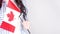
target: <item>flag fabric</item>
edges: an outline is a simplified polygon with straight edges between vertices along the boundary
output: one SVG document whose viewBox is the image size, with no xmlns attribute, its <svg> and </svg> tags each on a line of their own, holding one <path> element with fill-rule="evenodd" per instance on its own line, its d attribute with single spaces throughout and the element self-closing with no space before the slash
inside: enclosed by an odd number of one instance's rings
<svg viewBox="0 0 60 34">
<path fill-rule="evenodd" d="M 10 24 L 6 23 L 8 22 L 3 21 L 1 27 L 2 28 L 9 31 L 14 32 L 15 28 L 15 27 Z"/>
<path fill-rule="evenodd" d="M 7 6 L 6 5 L 6 10 L 4 14 L 4 18 L 0 27 L 2 29 L 7 31 L 11 34 L 21 34 L 20 30 L 21 28 L 19 16 L 20 14 L 20 9 L 10 0 L 9 0 Z"/>
</svg>

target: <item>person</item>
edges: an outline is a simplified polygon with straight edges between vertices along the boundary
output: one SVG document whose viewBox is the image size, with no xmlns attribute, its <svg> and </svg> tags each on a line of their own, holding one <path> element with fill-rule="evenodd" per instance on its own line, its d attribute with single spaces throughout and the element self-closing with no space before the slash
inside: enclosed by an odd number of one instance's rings
<svg viewBox="0 0 60 34">
<path fill-rule="evenodd" d="M 29 29 L 30 30 L 30 26 L 29 26 L 30 22 L 27 20 L 27 11 L 26 11 L 26 7 L 23 5 L 22 0 L 13 0 L 12 2 L 14 2 L 16 5 L 21 11 L 19 17 L 20 17 L 19 19 L 21 20 L 22 23 L 21 24 L 23 27 L 22 27 L 22 33 L 21 34 L 27 34 L 23 29 L 23 28 L 25 28 L 25 30 L 27 30 L 30 33 Z M 1 32 L 0 32 L 1 34 L 11 34 L 8 32 L 3 30 L 0 30 Z M 2 8 L 3 5 L 3 0 L 0 0 L 0 8 Z M 3 9 L 5 12 L 6 6 L 3 7 Z M 6 4 L 4 4 L 5 6 Z M 2 10 L 2 9 L 0 9 L 0 10 Z M 21 17 L 21 16 L 23 16 Z M 5 1 L 6 2 L 6 1 Z M 5 9 L 4 8 L 5 8 Z M 1 11 L 0 12 L 1 12 Z M 4 13 L 4 12 L 3 13 Z M 3 32 L 4 31 L 4 32 Z"/>
<path fill-rule="evenodd" d="M 30 30 L 29 32 L 30 28 L 29 23 L 30 25 L 30 23 L 27 18 L 27 12 L 26 8 L 23 3 L 22 0 L 14 0 L 14 1 L 17 6 L 21 11 L 21 12 L 20 16 L 22 15 L 22 18 L 20 17 L 22 19 L 20 20 L 24 23 L 22 23 L 25 29 L 27 29 L 27 30 L 30 34 Z M 22 27 L 22 29 L 23 29 L 23 28 Z"/>
<path fill-rule="evenodd" d="M 23 21 L 24 28 L 28 30 L 29 34 L 30 33 L 29 29 L 30 30 L 28 25 L 30 24 L 28 24 L 29 22 L 27 19 L 27 12 L 26 8 L 23 4 L 22 0 L 15 0 L 15 2 L 18 8 L 21 9 L 21 14 L 24 14 L 22 15 L 23 19 L 20 20 Z M 20 16 L 21 16 L 21 15 L 20 14 Z M 27 26 L 26 27 L 26 25 L 27 25 Z"/>
</svg>

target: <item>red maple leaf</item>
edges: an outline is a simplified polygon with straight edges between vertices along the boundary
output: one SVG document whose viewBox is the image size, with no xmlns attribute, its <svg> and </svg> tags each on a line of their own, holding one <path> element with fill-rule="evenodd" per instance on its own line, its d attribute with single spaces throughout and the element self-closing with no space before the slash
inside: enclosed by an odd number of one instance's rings
<svg viewBox="0 0 60 34">
<path fill-rule="evenodd" d="M 12 21 L 14 19 L 14 15 L 12 11 L 11 12 L 7 14 L 7 16 L 9 19 L 7 20 Z"/>
</svg>

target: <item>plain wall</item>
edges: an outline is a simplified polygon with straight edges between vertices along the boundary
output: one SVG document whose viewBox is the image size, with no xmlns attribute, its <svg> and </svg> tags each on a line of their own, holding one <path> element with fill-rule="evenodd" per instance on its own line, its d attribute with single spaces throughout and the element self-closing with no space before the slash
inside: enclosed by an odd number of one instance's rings
<svg viewBox="0 0 60 34">
<path fill-rule="evenodd" d="M 60 34 L 60 0 L 26 0 L 26 5 L 28 9 L 28 16 L 29 20 L 31 23 L 31 34 Z"/>
</svg>

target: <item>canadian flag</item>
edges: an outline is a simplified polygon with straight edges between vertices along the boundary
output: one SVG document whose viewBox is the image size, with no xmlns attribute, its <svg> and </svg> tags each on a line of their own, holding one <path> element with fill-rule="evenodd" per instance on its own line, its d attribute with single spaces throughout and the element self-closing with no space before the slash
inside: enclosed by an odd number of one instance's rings
<svg viewBox="0 0 60 34">
<path fill-rule="evenodd" d="M 21 34 L 20 31 L 20 27 L 21 29 L 20 24 L 19 16 L 20 14 L 20 9 L 10 0 L 9 0 L 6 8 L 6 12 L 4 14 L 4 20 L 3 20 L 1 25 L 0 28 L 5 30 L 11 33 L 12 34 Z"/>
</svg>

